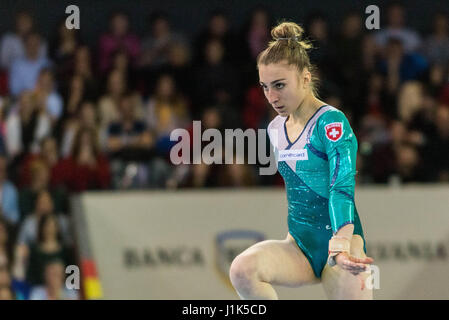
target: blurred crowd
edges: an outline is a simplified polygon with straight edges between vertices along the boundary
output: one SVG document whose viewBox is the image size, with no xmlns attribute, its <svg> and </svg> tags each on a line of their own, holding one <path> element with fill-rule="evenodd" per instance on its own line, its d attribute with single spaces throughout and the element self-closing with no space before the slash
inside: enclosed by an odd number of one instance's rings
<svg viewBox="0 0 449 320">
<path fill-rule="evenodd" d="M 65 21 L 61 21 L 52 38 L 45 38 L 37 27 L 33 12 L 21 11 L 16 13 L 14 26 L 0 38 L 0 299 L 78 299 L 78 292 L 65 288 L 65 266 L 76 262 L 69 201 L 69 195 L 89 190 L 167 189 L 283 185 L 279 175 L 260 176 L 257 165 L 241 164 L 205 165 L 173 165 L 170 160 L 170 149 L 177 142 L 169 140 L 172 129 L 183 128 L 192 134 L 192 120 L 201 120 L 202 129 L 266 128 L 276 114 L 266 101 L 258 81 L 255 59 L 271 39 L 270 30 L 276 21 L 268 7 L 259 6 L 254 9 L 242 26 L 233 26 L 225 12 L 213 11 L 202 31 L 192 38 L 173 28 L 170 15 L 162 12 L 152 13 L 148 19 L 148 30 L 131 30 L 129 16 L 124 12 L 115 12 L 93 46 L 83 41 L 78 30 L 65 28 Z M 449 182 L 449 23 L 447 13 L 436 13 L 426 30 L 419 32 L 408 25 L 405 7 L 392 1 L 387 9 L 387 20 L 380 30 L 366 30 L 361 12 L 348 12 L 337 30 L 331 30 L 326 13 L 318 12 L 309 15 L 303 25 L 315 48 L 309 54 L 317 68 L 320 98 L 343 111 L 347 115 L 358 139 L 357 184 L 428 182 Z"/>
</svg>

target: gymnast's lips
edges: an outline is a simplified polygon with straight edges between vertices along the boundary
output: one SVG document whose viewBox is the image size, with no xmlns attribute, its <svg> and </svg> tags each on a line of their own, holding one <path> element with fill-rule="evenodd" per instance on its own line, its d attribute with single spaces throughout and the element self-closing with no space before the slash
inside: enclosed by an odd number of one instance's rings
<svg viewBox="0 0 449 320">
<path fill-rule="evenodd" d="M 284 108 L 286 107 L 284 106 L 274 106 L 275 109 L 279 111 L 280 111 Z"/>
</svg>

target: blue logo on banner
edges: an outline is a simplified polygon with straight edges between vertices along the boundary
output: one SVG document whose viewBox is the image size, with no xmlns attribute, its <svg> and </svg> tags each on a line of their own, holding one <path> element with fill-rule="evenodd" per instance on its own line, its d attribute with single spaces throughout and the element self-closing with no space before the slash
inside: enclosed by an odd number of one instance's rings
<svg viewBox="0 0 449 320">
<path fill-rule="evenodd" d="M 219 274 L 221 279 L 232 289 L 232 285 L 229 278 L 229 271 L 231 264 L 235 257 L 251 246 L 266 239 L 265 235 L 262 232 L 249 230 L 230 230 L 218 233 L 215 240 L 215 263 L 216 269 Z"/>
</svg>

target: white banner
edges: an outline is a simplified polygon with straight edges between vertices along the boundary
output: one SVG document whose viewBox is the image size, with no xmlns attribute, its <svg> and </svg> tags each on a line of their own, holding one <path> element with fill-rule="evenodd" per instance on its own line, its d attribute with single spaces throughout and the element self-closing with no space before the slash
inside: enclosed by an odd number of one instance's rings
<svg viewBox="0 0 449 320">
<path fill-rule="evenodd" d="M 230 284 L 228 274 L 230 263 L 235 256 L 254 243 L 266 239 L 285 239 L 287 232 L 287 208 L 285 191 L 281 189 L 250 189 L 246 190 L 220 190 L 206 191 L 93 193 L 82 195 L 82 200 L 92 255 L 95 260 L 105 299 L 239 299 Z M 364 228 L 368 254 L 374 258 L 380 272 L 380 288 L 373 291 L 376 299 L 449 299 L 449 278 L 446 273 L 449 267 L 449 187 L 409 187 L 404 189 L 372 188 L 356 188 L 356 205 Z M 280 299 L 326 299 L 321 284 L 299 288 L 288 288 L 276 287 Z"/>
</svg>

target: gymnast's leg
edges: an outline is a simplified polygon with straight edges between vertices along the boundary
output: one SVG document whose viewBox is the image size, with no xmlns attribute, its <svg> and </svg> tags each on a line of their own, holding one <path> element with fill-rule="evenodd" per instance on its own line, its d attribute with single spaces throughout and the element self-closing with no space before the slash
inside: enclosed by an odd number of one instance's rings
<svg viewBox="0 0 449 320">
<path fill-rule="evenodd" d="M 364 271 L 356 276 L 347 271 L 342 269 L 337 265 L 333 267 L 326 265 L 322 273 L 322 277 L 321 277 L 324 290 L 329 299 L 360 300 L 373 300 L 373 290 L 366 287 L 362 290 L 362 281 L 366 281 L 370 274 Z M 350 254 L 358 258 L 367 257 L 363 249 L 364 243 L 362 238 L 358 235 L 352 235 Z"/>
<path fill-rule="evenodd" d="M 300 249 L 291 235 L 287 234 L 286 240 L 268 240 L 257 243 L 246 250 L 236 257 L 232 263 L 230 269 L 230 278 L 233 285 L 241 299 L 278 299 L 277 294 L 272 285 L 278 285 L 292 287 L 296 287 L 308 284 L 318 283 L 320 281 L 315 276 L 308 260 Z"/>
</svg>

